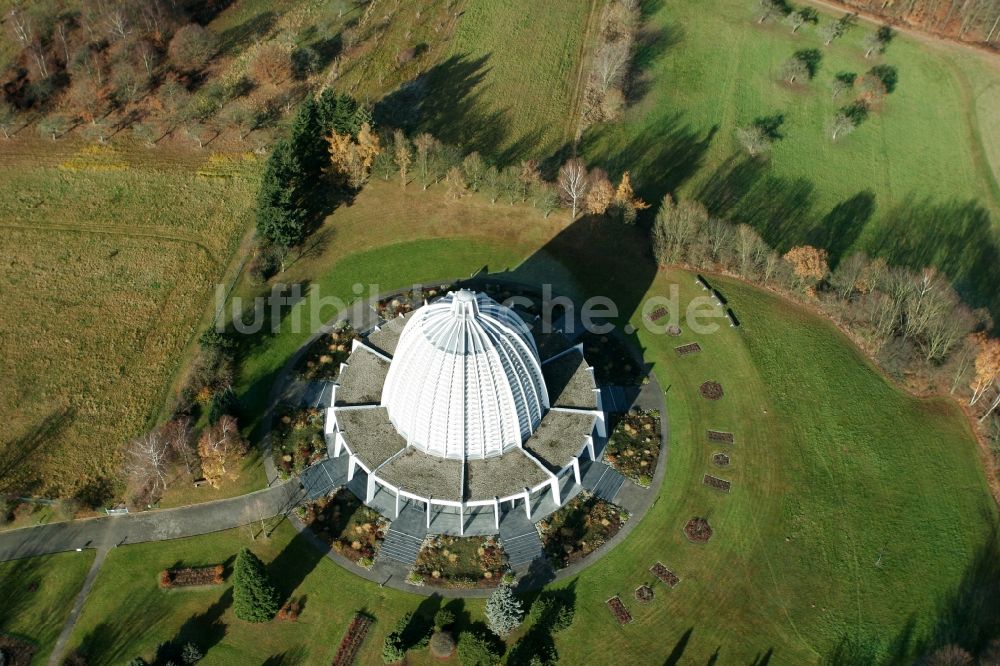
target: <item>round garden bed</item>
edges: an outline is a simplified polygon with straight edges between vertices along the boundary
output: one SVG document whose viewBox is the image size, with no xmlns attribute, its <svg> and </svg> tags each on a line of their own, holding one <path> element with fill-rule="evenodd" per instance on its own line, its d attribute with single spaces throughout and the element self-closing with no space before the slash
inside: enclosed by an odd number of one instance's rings
<svg viewBox="0 0 1000 666">
<path fill-rule="evenodd" d="M 728 467 L 731 461 L 729 456 L 724 453 L 718 452 L 713 454 L 712 459 L 713 464 L 718 467 Z"/>
<path fill-rule="evenodd" d="M 707 519 L 702 517 L 693 517 L 684 525 L 684 532 L 688 539 L 696 543 L 707 543 L 713 535 L 713 531 Z"/>
<path fill-rule="evenodd" d="M 723 389 L 720 383 L 712 380 L 702 383 L 699 389 L 702 396 L 707 399 L 712 400 L 717 400 L 723 397 Z"/>
<path fill-rule="evenodd" d="M 667 327 L 666 331 L 668 335 L 675 336 L 679 336 L 683 330 L 677 324 L 672 324 Z"/>
</svg>

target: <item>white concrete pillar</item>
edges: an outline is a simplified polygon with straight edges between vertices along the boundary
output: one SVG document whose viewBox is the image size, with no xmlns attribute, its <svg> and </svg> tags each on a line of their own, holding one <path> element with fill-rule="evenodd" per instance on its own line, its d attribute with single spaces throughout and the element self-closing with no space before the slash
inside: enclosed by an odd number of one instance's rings
<svg viewBox="0 0 1000 666">
<path fill-rule="evenodd" d="M 349 459 L 347 481 L 350 482 L 353 478 L 355 474 L 357 462 L 356 458 L 353 454 L 349 454 Z"/>
<path fill-rule="evenodd" d="M 399 518 L 400 508 L 400 492 L 398 488 L 395 497 L 395 518 Z"/>
<path fill-rule="evenodd" d="M 342 452 L 343 444 L 343 439 L 339 432 L 334 432 L 334 458 L 340 457 Z"/>
<path fill-rule="evenodd" d="M 431 511 L 432 503 L 430 497 L 426 502 L 426 528 L 429 529 L 431 521 Z"/>
<path fill-rule="evenodd" d="M 561 495 L 559 485 L 559 480 L 557 476 L 553 476 L 550 482 L 551 491 L 558 507 L 562 505 L 561 499 Z"/>
<path fill-rule="evenodd" d="M 459 504 L 460 528 L 460 536 L 464 536 L 464 502 Z"/>
<path fill-rule="evenodd" d="M 495 526 L 495 530 L 499 531 L 499 501 L 496 496 L 494 499 L 494 510 Z"/>
<path fill-rule="evenodd" d="M 375 493 L 376 487 L 376 483 L 373 475 L 369 474 L 367 478 L 366 497 L 365 503 L 369 505 L 372 501 Z"/>
<path fill-rule="evenodd" d="M 572 459 L 572 465 L 573 469 L 574 479 L 577 485 L 582 485 L 581 478 L 579 459 L 577 456 Z"/>
<path fill-rule="evenodd" d="M 525 509 L 526 515 L 529 520 L 531 519 L 530 494 L 530 493 L 526 487 L 524 493 L 524 497 Z"/>
<path fill-rule="evenodd" d="M 586 446 L 591 462 L 596 460 L 593 437 L 588 435 L 586 439 Z"/>
</svg>

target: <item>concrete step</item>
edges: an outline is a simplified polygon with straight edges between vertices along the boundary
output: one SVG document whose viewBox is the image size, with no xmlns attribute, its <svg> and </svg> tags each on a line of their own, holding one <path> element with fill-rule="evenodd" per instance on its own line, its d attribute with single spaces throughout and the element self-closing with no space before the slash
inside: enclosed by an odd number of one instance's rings
<svg viewBox="0 0 1000 666">
<path fill-rule="evenodd" d="M 382 544 L 379 553 L 379 557 L 387 557 L 406 565 L 413 565 L 416 561 L 422 545 L 422 540 L 410 535 L 394 530 L 390 527 Z"/>
<path fill-rule="evenodd" d="M 595 486 L 593 492 L 596 496 L 609 502 L 613 502 L 618 492 L 626 480 L 620 473 L 609 467 L 600 480 Z"/>
</svg>

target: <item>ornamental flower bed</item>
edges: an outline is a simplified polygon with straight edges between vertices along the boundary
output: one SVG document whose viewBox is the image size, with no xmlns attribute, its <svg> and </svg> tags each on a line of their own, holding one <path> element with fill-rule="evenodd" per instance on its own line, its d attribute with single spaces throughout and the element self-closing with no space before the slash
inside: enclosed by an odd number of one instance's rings
<svg viewBox="0 0 1000 666">
<path fill-rule="evenodd" d="M 726 493 L 730 492 L 731 486 L 731 482 L 708 474 L 704 474 L 703 483 L 708 486 Z"/>
<path fill-rule="evenodd" d="M 332 662 L 333 666 L 349 666 L 354 663 L 357 655 L 363 643 L 374 620 L 371 616 L 360 612 L 355 614 L 339 646 L 336 654 Z"/>
<path fill-rule="evenodd" d="M 675 347 L 675 350 L 678 355 L 683 357 L 684 356 L 700 352 L 701 350 L 700 345 L 695 342 Z"/>
<path fill-rule="evenodd" d="M 627 512 L 615 505 L 585 492 L 581 492 L 560 509 L 537 524 L 545 552 L 555 569 L 563 568 L 585 557 L 605 543 L 617 533 L 628 519 Z"/>
<path fill-rule="evenodd" d="M 723 398 L 723 389 L 720 383 L 715 381 L 707 381 L 702 383 L 699 390 L 703 397 L 709 400 L 717 400 Z"/>
<path fill-rule="evenodd" d="M 222 564 L 205 567 L 193 567 L 170 569 L 165 570 L 160 573 L 159 582 L 160 587 L 166 589 L 181 587 L 203 586 L 210 585 L 221 585 L 224 581 L 224 568 Z"/>
<path fill-rule="evenodd" d="M 685 524 L 684 532 L 690 541 L 697 543 L 705 543 L 712 537 L 713 531 L 707 519 L 700 517 L 694 517 Z"/>
<path fill-rule="evenodd" d="M 347 360 L 350 354 L 354 339 L 360 338 L 350 325 L 320 336 L 310 346 L 299 362 L 296 371 L 298 378 L 304 380 L 335 380 L 339 375 L 341 363 Z"/>
<path fill-rule="evenodd" d="M 620 625 L 624 625 L 630 623 L 633 619 L 630 613 L 621 600 L 619 596 L 616 596 L 609 598 L 606 603 L 608 607 Z"/>
<path fill-rule="evenodd" d="M 634 594 L 636 600 L 642 603 L 648 603 L 654 599 L 654 590 L 649 586 L 644 584 L 635 589 Z"/>
<path fill-rule="evenodd" d="M 326 445 L 323 432 L 324 424 L 324 416 L 322 410 L 316 408 L 302 409 L 284 405 L 279 407 L 273 421 L 271 434 L 272 440 L 272 449 L 276 458 L 276 464 L 285 477 L 299 473 L 305 467 L 322 458 L 326 452 Z"/>
<path fill-rule="evenodd" d="M 586 359 L 594 368 L 595 375 L 598 385 L 636 386 L 641 384 L 645 374 L 641 363 L 637 362 L 623 342 L 618 337 L 609 335 L 598 335 L 587 331 L 581 338 L 584 348 L 584 355 Z"/>
<path fill-rule="evenodd" d="M 660 415 L 656 410 L 644 411 L 634 409 L 622 416 L 610 438 L 604 454 L 604 461 L 641 487 L 648 487 L 651 483 L 659 456 L 661 440 L 660 429 Z"/>
<path fill-rule="evenodd" d="M 0 634 L 0 650 L 6 658 L 6 664 L 9 666 L 29 666 L 31 663 L 37 648 L 34 644 L 18 637 L 6 634 Z"/>
<path fill-rule="evenodd" d="M 365 506 L 356 496 L 345 488 L 341 488 L 333 496 L 316 501 L 307 506 L 304 519 L 317 535 L 329 543 L 336 552 L 365 568 L 369 568 L 377 555 L 388 528 L 388 521 L 375 510 Z"/>
<path fill-rule="evenodd" d="M 734 442 L 734 437 L 733 433 L 713 430 L 707 430 L 707 439 L 712 442 L 731 444 Z"/>
<path fill-rule="evenodd" d="M 672 588 L 676 587 L 680 580 L 678 576 L 673 572 L 665 567 L 661 562 L 658 562 L 650 568 L 651 573 L 655 576 L 662 582 Z"/>
<path fill-rule="evenodd" d="M 494 537 L 455 537 L 444 535 L 437 535 L 426 539 L 411 573 L 429 586 L 456 588 L 473 588 L 494 587 L 500 583 L 503 576 L 509 569 L 506 556 L 499 541 Z"/>
<path fill-rule="evenodd" d="M 729 456 L 724 453 L 718 452 L 713 454 L 712 459 L 713 464 L 718 467 L 723 468 L 728 467 L 731 461 Z"/>
</svg>

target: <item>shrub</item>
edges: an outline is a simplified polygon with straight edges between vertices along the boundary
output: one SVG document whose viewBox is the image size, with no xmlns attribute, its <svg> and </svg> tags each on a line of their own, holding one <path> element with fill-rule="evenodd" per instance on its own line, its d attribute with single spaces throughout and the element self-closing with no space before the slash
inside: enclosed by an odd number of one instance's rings
<svg viewBox="0 0 1000 666">
<path fill-rule="evenodd" d="M 406 653 L 401 634 L 397 631 L 392 631 L 385 638 L 383 647 L 382 658 L 385 663 L 389 664 L 402 662 L 405 657 Z"/>
<path fill-rule="evenodd" d="M 188 642 L 183 647 L 181 653 L 181 659 L 183 663 L 189 666 L 195 664 L 203 658 L 203 655 L 200 649 L 192 642 Z"/>
<path fill-rule="evenodd" d="M 460 661 L 463 666 L 497 666 L 500 662 L 502 654 L 497 648 L 496 641 L 490 637 L 480 633 L 470 632 L 464 632 L 458 643 L 458 653 Z"/>
<path fill-rule="evenodd" d="M 455 649 L 455 641 L 450 632 L 444 631 L 436 631 L 432 636 L 430 640 L 430 649 L 432 654 L 436 657 L 444 659 L 450 657 Z"/>
<path fill-rule="evenodd" d="M 271 583 L 261 560 L 245 547 L 236 558 L 233 579 L 233 603 L 235 615 L 242 620 L 250 622 L 265 622 L 271 620 L 279 609 L 278 593 Z"/>
<path fill-rule="evenodd" d="M 148 666 L 148 662 L 147 662 L 141 657 L 135 657 L 127 663 L 127 666 Z M 0 662 L 0 666 L 2 666 L 4 662 Z"/>
<path fill-rule="evenodd" d="M 454 623 L 455 619 L 454 613 L 446 608 L 442 608 L 435 614 L 434 621 L 434 626 L 435 630 L 440 631 L 445 628 L 452 625 Z"/>
</svg>

